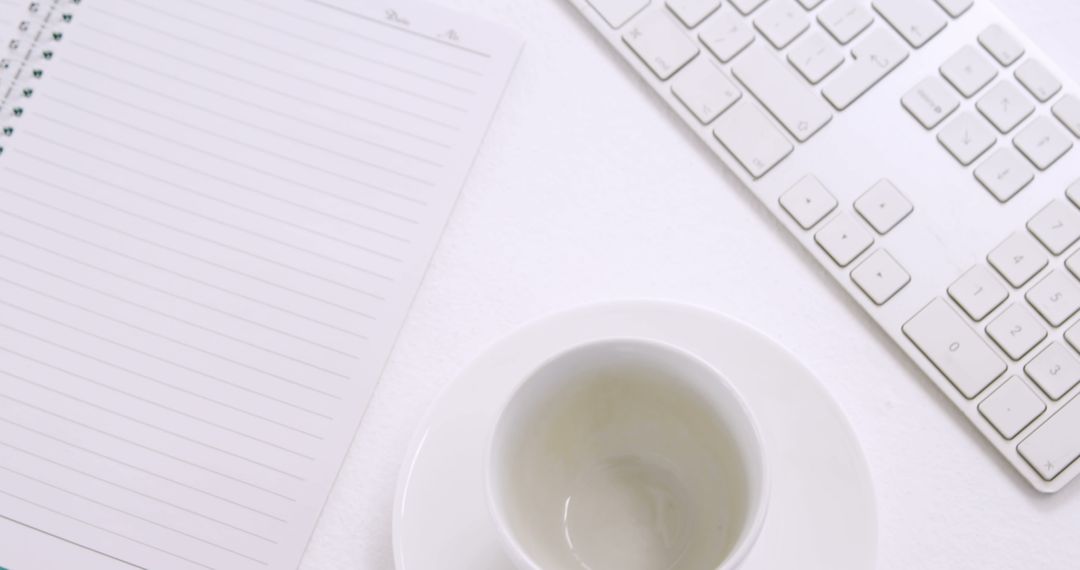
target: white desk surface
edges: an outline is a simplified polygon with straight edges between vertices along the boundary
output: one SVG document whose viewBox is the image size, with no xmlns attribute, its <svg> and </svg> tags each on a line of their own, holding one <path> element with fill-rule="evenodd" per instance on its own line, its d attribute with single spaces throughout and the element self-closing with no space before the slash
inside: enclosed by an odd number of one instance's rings
<svg viewBox="0 0 1080 570">
<path fill-rule="evenodd" d="M 876 486 L 879 514 L 879 569 L 1073 570 L 1080 567 L 1080 480 L 1055 496 L 1040 496 L 1024 484 L 908 360 L 800 248 L 738 182 L 594 34 L 564 0 L 434 0 L 515 28 L 527 42 L 503 101 L 313 537 L 302 568 L 306 570 L 379 570 L 392 568 L 391 513 L 397 473 L 417 421 L 445 384 L 488 345 L 526 321 L 575 305 L 617 298 L 665 298 L 703 305 L 747 321 L 788 346 L 824 381 L 849 417 L 861 439 Z M 1080 78 L 1080 3 L 1075 0 L 998 0 L 1001 7 L 1075 78 Z"/>
</svg>

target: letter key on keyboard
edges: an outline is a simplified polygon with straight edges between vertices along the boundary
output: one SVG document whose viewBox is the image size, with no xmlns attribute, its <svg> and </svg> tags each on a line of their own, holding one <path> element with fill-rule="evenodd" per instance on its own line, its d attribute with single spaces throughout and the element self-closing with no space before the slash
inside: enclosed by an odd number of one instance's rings
<svg viewBox="0 0 1080 570">
<path fill-rule="evenodd" d="M 686 36 L 672 16 L 662 12 L 655 12 L 640 18 L 623 33 L 623 39 L 631 48 L 661 80 L 666 80 L 698 54 L 699 50 L 696 43 Z"/>
<path fill-rule="evenodd" d="M 734 63 L 732 70 L 736 78 L 759 99 L 762 103 L 787 129 L 800 142 L 807 140 L 831 119 L 832 115 L 829 109 L 794 71 L 763 46 L 755 45 L 747 49 Z"/>
<path fill-rule="evenodd" d="M 963 320 L 944 300 L 937 298 L 901 327 L 903 332 L 916 346 L 949 380 L 967 399 L 973 398 L 1007 370 L 1006 365 L 993 351 Z"/>
</svg>

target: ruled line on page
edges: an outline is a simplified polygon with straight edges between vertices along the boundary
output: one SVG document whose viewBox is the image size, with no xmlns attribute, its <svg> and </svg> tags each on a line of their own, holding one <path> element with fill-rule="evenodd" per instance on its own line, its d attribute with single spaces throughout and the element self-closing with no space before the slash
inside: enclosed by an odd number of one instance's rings
<svg viewBox="0 0 1080 570">
<path fill-rule="evenodd" d="M 471 48 L 439 38 L 409 29 L 384 21 L 320 0 L 306 0 L 310 3 L 320 5 L 326 8 L 350 15 L 360 19 L 408 34 L 455 49 L 464 51 L 485 58 L 490 58 L 491 54 L 486 52 Z"/>
<path fill-rule="evenodd" d="M 0 213 L 75 241 L 101 250 L 136 263 L 147 266 L 180 278 L 189 281 L 226 293 L 256 304 L 270 308 L 359 339 L 367 339 L 363 335 L 307 315 L 282 307 L 273 304 L 166 268 L 158 264 L 141 259 L 57 229 L 0 208 Z M 63 257 L 67 257 L 50 249 L 26 241 L 0 230 L 0 235 L 36 248 Z M 360 316 L 374 321 L 375 316 L 349 310 Z M 96 265 L 80 262 L 95 269 L 104 269 Z M 211 262 L 206 262 L 207 266 L 216 264 Z M 301 292 L 295 294 L 303 296 Z"/>
<path fill-rule="evenodd" d="M 0 489 L 0 494 L 33 506 L 44 511 L 57 515 L 120 538 L 132 542 L 141 546 L 155 550 L 173 558 L 210 570 L 220 570 L 215 568 L 161 548 L 96 524 L 79 518 L 72 515 L 24 498 Z M 10 518 L 1 514 L 5 518 Z"/>
<path fill-rule="evenodd" d="M 150 47 L 149 51 L 241 84 L 261 90 L 302 104 L 321 109 L 424 143 L 445 149 L 452 148 L 448 143 L 406 130 L 394 125 L 355 114 L 345 110 L 327 105 L 315 100 L 294 95 L 268 86 L 231 75 L 225 72 L 183 59 Z M 70 44 L 97 54 L 164 77 L 168 77 L 191 85 L 195 84 L 179 79 L 175 76 L 151 69 L 115 54 L 75 40 Z M 132 44 L 117 36 L 104 33 L 102 34 L 122 42 Z M 216 93 L 227 98 L 221 92 L 202 86 L 203 90 Z M 251 103 L 258 108 L 263 108 L 257 103 Z"/>
<path fill-rule="evenodd" d="M 222 113 L 209 108 L 127 80 L 80 63 L 72 58 L 66 58 L 65 63 L 79 67 L 82 71 L 106 78 L 122 85 L 126 88 L 135 89 L 212 116 L 280 137 L 317 150 L 345 158 L 351 156 L 325 146 L 306 140 L 300 139 L 279 131 L 268 128 L 264 125 L 242 120 L 233 115 Z M 273 114 L 277 117 L 295 122 L 305 126 L 314 126 L 326 132 L 424 164 L 439 168 L 446 167 L 444 163 L 388 145 L 367 139 L 339 130 L 299 119 L 294 115 L 284 113 L 264 107 L 255 107 Z M 55 81 L 75 86 L 85 91 L 90 92 L 130 105 L 134 104 L 61 78 L 56 78 Z M 194 83 L 185 82 L 190 86 L 245 104 L 250 104 L 238 98 L 225 96 L 219 92 L 207 89 Z M 159 73 L 159 75 L 178 81 L 183 82 L 174 76 Z"/>
<path fill-rule="evenodd" d="M 149 284 L 136 280 L 132 278 L 71 257 L 26 241 L 6 233 L 0 230 L 0 236 L 4 237 L 94 270 L 118 279 L 123 280 L 144 288 L 191 304 L 264 329 L 308 343 L 331 352 L 335 352 L 342 356 L 355 358 L 355 354 L 341 350 L 251 319 L 224 310 Z M 40 271 L 40 269 L 28 264 L 24 261 L 13 259 L 0 253 L 0 258 L 26 265 Z M 362 340 L 366 340 L 363 335 L 353 335 Z"/>
<path fill-rule="evenodd" d="M 299 160 L 284 154 L 213 131 L 191 125 L 175 118 L 110 96 L 104 96 L 109 100 L 157 117 L 170 122 L 178 124 L 188 129 L 255 151 L 316 171 L 360 184 L 364 182 L 343 173 Z M 334 153 L 339 156 L 361 166 L 419 184 L 428 187 L 434 185 L 431 180 L 417 176 L 342 153 Z M 90 110 L 76 103 L 57 98 L 53 98 L 59 102 L 104 120 L 110 120 L 134 130 L 140 129 L 129 123 Z M 179 146 L 188 146 L 172 138 L 159 136 Z M 151 131 L 141 130 L 145 135 Z"/>
<path fill-rule="evenodd" d="M 130 305 L 139 309 L 227 339 L 268 353 L 329 374 L 335 374 L 335 372 L 302 359 L 232 335 L 227 334 L 221 331 L 159 310 L 106 291 L 101 290 L 63 276 L 6 256 L 0 253 L 0 258 L 9 262 L 53 278 L 63 282 L 98 294 L 118 302 Z M 356 355 L 352 353 L 340 354 L 351 360 L 356 360 Z M 245 320 L 246 324 L 255 324 Z"/>
<path fill-rule="evenodd" d="M 28 529 L 44 534 L 68 544 L 75 546 L 81 549 L 104 557 L 123 564 L 127 566 L 141 570 L 149 570 L 148 568 L 133 563 L 102 551 L 93 548 L 70 539 L 29 524 L 0 513 L 0 518 Z"/>
<path fill-rule="evenodd" d="M 54 460 L 44 456 L 0 440 L 0 445 L 16 451 L 25 455 L 93 480 L 166 506 L 251 536 L 272 544 L 279 544 L 277 540 L 271 538 L 201 512 L 169 501 L 162 498 L 135 490 L 130 487 L 85 471 L 59 461 Z"/>
<path fill-rule="evenodd" d="M 323 232 L 279 218 L 202 191 L 166 180 L 160 177 L 70 146 L 50 138 L 28 132 L 25 136 L 35 137 L 65 151 L 88 157 L 96 161 L 204 198 L 230 206 L 257 216 L 329 239 L 335 239 Z M 352 227 L 391 239 L 405 240 L 405 238 L 396 238 L 382 230 L 353 221 L 335 214 L 326 212 L 232 181 L 193 169 L 177 163 L 171 164 L 229 186 L 243 190 L 267 199 L 277 201 Z M 51 165 L 59 164 L 31 152 L 24 151 L 24 154 Z M 170 163 L 165 159 L 147 154 L 148 156 Z M 417 224 L 417 220 L 407 219 L 410 223 Z M 343 241 L 347 245 L 355 245 L 351 242 Z"/>
<path fill-rule="evenodd" d="M 37 430 L 0 416 L 0 421 L 17 428 L 98 458 L 183 488 L 221 502 L 283 524 L 288 523 L 287 519 L 281 517 L 238 502 L 234 500 L 212 493 L 203 488 L 194 486 L 123 461 L 112 456 L 101 453 L 65 440 L 56 436 Z"/>
<path fill-rule="evenodd" d="M 45 362 L 11 349 L 0 346 L 0 350 L 43 367 L 48 368 L 111 392 L 119 394 L 143 403 L 198 422 L 229 433 L 284 451 L 294 454 L 309 460 L 315 460 L 311 456 L 295 451 L 273 442 L 224 425 L 190 413 L 185 412 L 176 408 L 144 397 L 129 391 L 121 389 L 106 383 Z M 11 375 L 29 383 L 37 384 L 21 376 Z"/>
<path fill-rule="evenodd" d="M 348 289 L 380 301 L 385 300 L 382 295 L 339 282 L 280 261 L 196 234 L 148 215 L 140 214 L 105 201 L 92 197 L 11 167 L 9 171 L 74 197 L 170 230 L 250 257 Z M 295 245 L 282 243 L 281 240 L 239 227 L 232 223 L 188 211 L 174 205 L 154 199 L 146 198 L 140 193 L 112 183 L 102 183 L 109 187 L 142 198 L 155 201 L 177 211 L 202 218 L 233 230 L 288 247 L 365 274 L 392 282 L 392 277 L 367 268 Z M 0 186 L 1 190 L 17 195 L 24 199 L 73 217 L 80 218 L 77 214 Z M 103 224 L 90 221 L 87 222 L 116 231 L 121 231 Z M 335 307 L 352 312 L 359 310 L 334 304 Z M 160 247 L 164 247 L 156 242 L 145 239 L 140 240 Z M 326 302 L 323 298 L 315 297 L 321 302 Z M 209 262 L 201 257 L 200 261 Z M 250 275 L 244 275 L 250 278 L 256 278 Z"/>
<path fill-rule="evenodd" d="M 328 92 L 391 112 L 404 117 L 408 117 L 445 130 L 453 132 L 460 130 L 460 126 L 422 113 L 413 111 L 347 90 L 329 85 L 325 83 L 297 76 L 257 61 L 241 57 L 203 44 L 195 40 L 171 33 L 144 23 L 135 21 L 115 13 L 101 9 L 100 12 L 108 15 L 115 19 L 201 49 L 211 52 L 219 58 L 228 59 L 288 78 L 294 82 L 308 84 Z M 123 39 L 116 35 L 96 27 L 86 26 L 86 28 L 106 36 L 110 36 L 143 49 L 152 49 L 152 47 L 130 39 Z M 188 62 L 182 58 L 176 57 L 175 59 Z"/>
<path fill-rule="evenodd" d="M 196 4 L 208 10 L 235 18 L 253 25 L 312 45 L 316 45 L 334 52 L 349 56 L 354 59 L 388 67 L 409 75 L 418 76 L 438 82 L 442 82 L 429 76 L 417 73 L 404 66 L 391 64 L 348 50 L 346 46 L 329 44 L 315 40 L 311 38 L 279 27 L 271 26 L 258 20 L 249 18 L 196 0 L 185 0 L 190 4 Z M 425 57 L 421 54 L 401 49 L 394 51 L 399 51 L 444 65 L 449 68 L 465 72 L 474 76 L 481 76 L 479 72 L 438 59 Z M 375 42 L 385 46 L 391 45 L 384 42 Z M 475 93 L 475 89 L 468 89 L 468 93 Z M 331 27 L 331 29 L 342 30 L 344 29 Z"/>
<path fill-rule="evenodd" d="M 274 53 L 349 77 L 369 83 L 462 113 L 467 112 L 467 108 L 456 105 L 407 89 L 337 67 L 279 49 L 273 46 L 190 19 L 135 0 L 124 0 L 129 4 L 134 4 L 142 8 L 220 35 L 242 42 L 260 49 Z M 423 80 L 432 84 L 470 95 L 475 95 L 476 91 L 470 88 L 445 81 L 373 58 L 363 58 L 363 61 L 387 68 L 399 73 Z M 187 0 L 187 4 L 193 4 L 220 14 L 230 15 L 246 23 L 256 23 L 253 20 L 211 8 L 204 4 L 191 0 Z"/>
<path fill-rule="evenodd" d="M 101 340 L 139 353 L 175 366 L 179 366 L 179 364 L 154 354 L 87 331 L 69 324 L 4 300 L 0 298 L 0 304 L 32 315 L 38 318 Z M 229 363 L 249 370 L 254 373 L 273 378 L 331 399 L 340 400 L 340 395 L 308 385 L 300 381 L 283 376 L 249 365 L 238 362 L 233 359 L 225 359 Z M 167 337 L 159 337 L 189 349 L 219 358 L 227 358 Z M 145 332 L 143 328 L 120 321 L 112 317 L 102 317 L 133 329 Z M 82 310 L 101 317 L 101 314 L 87 309 Z M 199 373 L 206 376 L 204 372 Z"/>
<path fill-rule="evenodd" d="M 280 7 L 255 0 L 242 0 L 248 3 L 286 16 L 291 20 L 304 21 L 342 34 L 380 47 L 411 56 L 415 58 L 439 64 L 447 68 L 462 72 L 480 78 L 485 75 L 483 71 L 438 58 L 388 42 L 383 41 L 360 33 L 354 29 L 336 26 L 328 23 L 310 18 L 305 15 L 281 9 Z M 341 51 L 345 50 L 344 46 L 333 48 Z"/>
<path fill-rule="evenodd" d="M 79 421 L 71 419 L 41 407 L 31 404 L 7 394 L 0 392 L 0 398 L 5 399 L 42 414 L 52 417 L 132 446 L 172 460 L 240 484 L 291 503 L 297 501 L 293 497 L 246 480 L 219 471 L 206 466 L 137 442 Z"/>
<path fill-rule="evenodd" d="M 211 540 L 172 527 L 145 517 L 91 498 L 76 492 L 48 482 L 34 476 L 26 474 L 7 466 L 0 464 L 0 470 L 10 473 L 43 486 L 50 488 L 100 507 L 104 508 L 162 529 L 208 545 L 226 552 L 266 566 L 267 562 L 217 543 Z"/>
</svg>

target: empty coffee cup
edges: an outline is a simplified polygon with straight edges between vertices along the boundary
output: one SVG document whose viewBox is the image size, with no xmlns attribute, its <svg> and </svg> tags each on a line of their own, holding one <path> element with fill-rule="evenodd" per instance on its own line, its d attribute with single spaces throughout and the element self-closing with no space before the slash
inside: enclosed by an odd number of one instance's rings
<svg viewBox="0 0 1080 570">
<path fill-rule="evenodd" d="M 711 366 L 684 350 L 655 341 L 636 339 L 612 339 L 582 345 L 551 358 L 523 380 L 506 404 L 495 425 L 485 465 L 489 507 L 508 554 L 520 570 L 729 570 L 737 568 L 755 542 L 765 519 L 768 489 L 762 441 L 752 414 L 731 384 Z"/>
</svg>

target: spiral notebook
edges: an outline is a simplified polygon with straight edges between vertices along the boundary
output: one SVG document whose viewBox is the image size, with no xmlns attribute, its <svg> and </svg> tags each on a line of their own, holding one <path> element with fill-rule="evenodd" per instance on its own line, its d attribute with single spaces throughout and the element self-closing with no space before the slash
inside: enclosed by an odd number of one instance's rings
<svg viewBox="0 0 1080 570">
<path fill-rule="evenodd" d="M 520 51 L 520 41 L 494 26 L 413 0 L 0 0 L 0 342 L 0 566 L 15 570 L 48 568 L 295 569 Z"/>
</svg>

